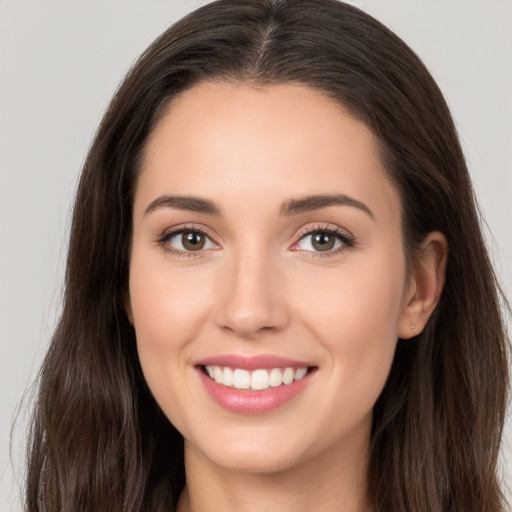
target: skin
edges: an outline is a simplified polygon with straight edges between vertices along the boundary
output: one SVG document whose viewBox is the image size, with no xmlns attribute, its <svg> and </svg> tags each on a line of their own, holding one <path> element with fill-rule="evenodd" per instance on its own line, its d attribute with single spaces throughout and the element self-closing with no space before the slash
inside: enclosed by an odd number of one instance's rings
<svg viewBox="0 0 512 512">
<path fill-rule="evenodd" d="M 421 332 L 437 302 L 443 286 L 447 247 L 443 235 L 431 232 L 411 271 L 407 271 L 402 239 L 400 199 L 382 167 L 375 140 L 369 129 L 316 90 L 296 85 L 276 85 L 258 88 L 246 84 L 202 83 L 182 93 L 170 105 L 150 137 L 135 194 L 129 287 L 126 308 L 136 332 L 139 356 L 148 385 L 165 414 L 184 436 L 187 483 L 179 504 L 179 511 L 250 511 L 271 510 L 290 511 L 330 510 L 365 511 L 365 484 L 372 409 L 386 381 L 398 337 L 409 338 Z M 271 354 L 307 362 L 318 368 L 303 391 L 284 406 L 263 414 L 247 415 L 226 411 L 210 398 L 198 378 L 195 361 L 220 354 L 256 355 Z M 365 204 L 372 214 L 352 205 L 333 205 L 285 216 L 279 210 L 288 200 L 314 194 L 343 194 Z M 163 195 L 195 196 L 215 202 L 222 215 L 189 211 L 163 205 L 147 212 L 148 205 Z M 305 230 L 335 228 L 353 239 L 353 247 L 341 242 L 331 251 L 317 252 Z M 183 227 L 205 231 L 209 238 L 203 250 L 184 253 L 180 235 L 162 242 L 162 232 Z"/>
</svg>

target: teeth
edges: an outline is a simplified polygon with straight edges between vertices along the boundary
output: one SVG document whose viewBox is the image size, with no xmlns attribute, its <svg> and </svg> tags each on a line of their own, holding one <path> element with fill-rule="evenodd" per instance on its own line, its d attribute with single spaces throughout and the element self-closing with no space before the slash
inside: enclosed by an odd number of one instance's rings
<svg viewBox="0 0 512 512">
<path fill-rule="evenodd" d="M 249 389 L 250 385 L 251 377 L 249 372 L 245 370 L 241 369 L 235 369 L 233 377 L 233 386 L 237 389 Z"/>
<path fill-rule="evenodd" d="M 283 374 L 283 384 L 287 385 L 292 383 L 294 379 L 294 370 L 291 368 L 286 368 Z"/>
<path fill-rule="evenodd" d="M 226 386 L 232 386 L 234 381 L 234 373 L 232 369 L 228 367 L 225 367 L 223 371 L 222 379 L 222 383 Z"/>
<path fill-rule="evenodd" d="M 224 386 L 247 390 L 249 389 L 257 391 L 279 386 L 291 384 L 294 380 L 300 380 L 308 373 L 308 367 L 294 369 L 290 367 L 286 368 L 274 368 L 270 370 L 264 369 L 258 369 L 251 372 L 244 369 L 206 365 L 205 369 L 211 379 Z"/>
<path fill-rule="evenodd" d="M 307 368 L 298 368 L 295 372 L 294 378 L 295 380 L 299 380 L 304 377 L 307 373 Z"/>
<path fill-rule="evenodd" d="M 254 371 L 251 376 L 251 389 L 256 390 L 263 390 L 269 388 L 269 372 L 263 369 L 259 369 Z"/>
<path fill-rule="evenodd" d="M 270 371 L 270 382 L 269 382 L 271 387 L 276 387 L 281 385 L 283 381 L 283 377 L 281 369 L 275 368 Z"/>
</svg>

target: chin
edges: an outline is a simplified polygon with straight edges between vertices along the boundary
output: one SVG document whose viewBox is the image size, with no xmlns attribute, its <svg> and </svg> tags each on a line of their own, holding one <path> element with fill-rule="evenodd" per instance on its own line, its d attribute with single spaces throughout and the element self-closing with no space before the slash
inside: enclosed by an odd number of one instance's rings
<svg viewBox="0 0 512 512">
<path fill-rule="evenodd" d="M 301 460 L 297 458 L 296 454 L 293 456 L 283 453 L 262 453 L 262 450 L 252 448 L 245 450 L 239 450 L 236 452 L 224 454 L 211 460 L 217 465 L 229 470 L 247 474 L 272 474 L 287 470 L 300 464 Z"/>
<path fill-rule="evenodd" d="M 212 435 L 207 443 L 190 443 L 186 440 L 186 449 L 189 455 L 205 458 L 215 465 L 225 469 L 242 473 L 267 474 L 280 472 L 301 464 L 311 456 L 311 450 L 307 450 L 304 444 L 304 438 L 296 439 L 292 436 L 269 432 L 263 433 L 257 429 L 242 435 L 242 432 L 231 432 L 232 435 L 217 437 Z M 216 438 L 216 443 L 210 442 Z"/>
</svg>

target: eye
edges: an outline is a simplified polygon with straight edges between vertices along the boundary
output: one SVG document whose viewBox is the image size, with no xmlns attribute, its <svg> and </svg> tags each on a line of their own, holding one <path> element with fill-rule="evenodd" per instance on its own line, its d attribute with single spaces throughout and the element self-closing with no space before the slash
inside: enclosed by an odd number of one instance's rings
<svg viewBox="0 0 512 512">
<path fill-rule="evenodd" d="M 303 234 L 298 242 L 294 245 L 292 249 L 313 252 L 337 252 L 338 249 L 345 247 L 354 247 L 354 240 L 345 233 L 340 230 L 333 228 L 321 228 Z"/>
<path fill-rule="evenodd" d="M 163 235 L 158 242 L 161 245 L 169 251 L 178 253 L 197 252 L 204 250 L 217 248 L 216 244 L 202 231 L 195 229 L 180 229 L 174 231 L 168 232 Z"/>
</svg>

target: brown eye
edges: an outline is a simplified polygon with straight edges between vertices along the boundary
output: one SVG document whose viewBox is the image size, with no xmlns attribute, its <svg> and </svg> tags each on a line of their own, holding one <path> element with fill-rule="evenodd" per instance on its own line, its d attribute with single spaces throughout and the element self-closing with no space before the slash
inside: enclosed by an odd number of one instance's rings
<svg viewBox="0 0 512 512">
<path fill-rule="evenodd" d="M 185 232 L 181 233 L 182 239 L 181 241 L 184 249 L 190 251 L 195 251 L 200 250 L 204 248 L 206 239 L 205 236 L 200 233 L 196 232 Z"/>
<path fill-rule="evenodd" d="M 178 253 L 186 253 L 197 252 L 210 249 L 214 249 L 217 247 L 210 238 L 204 233 L 198 230 L 180 230 L 164 236 L 161 240 L 160 243 L 168 249 Z"/>
<path fill-rule="evenodd" d="M 312 237 L 311 243 L 313 248 L 317 251 L 326 251 L 330 250 L 334 248 L 337 237 L 333 234 L 324 232 L 315 232 L 317 233 L 312 233 L 311 237 Z"/>
<path fill-rule="evenodd" d="M 299 250 L 314 253 L 329 253 L 336 254 L 340 250 L 344 248 L 350 248 L 354 246 L 354 239 L 340 230 L 332 228 L 318 229 L 318 228 L 303 235 L 298 242 L 294 245 L 293 250 Z"/>
</svg>

